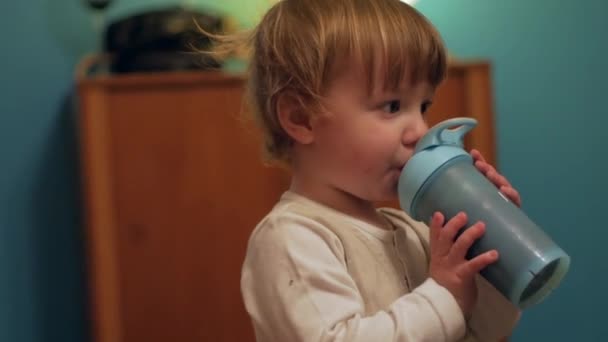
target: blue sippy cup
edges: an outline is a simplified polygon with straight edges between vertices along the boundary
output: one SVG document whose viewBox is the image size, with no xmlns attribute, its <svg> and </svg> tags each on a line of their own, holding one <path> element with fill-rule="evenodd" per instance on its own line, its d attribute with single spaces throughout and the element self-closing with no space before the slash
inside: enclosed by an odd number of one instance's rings
<svg viewBox="0 0 608 342">
<path fill-rule="evenodd" d="M 398 190 L 401 208 L 417 221 L 429 222 L 434 213 L 438 211 L 444 214 L 446 221 L 462 211 L 466 213 L 469 220 L 466 227 L 478 221 L 483 221 L 486 225 L 486 233 L 470 248 L 467 258 L 471 258 L 493 249 L 497 250 L 500 256 L 497 262 L 486 267 L 480 274 L 486 279 L 512 303 L 522 309 L 535 305 L 545 298 L 558 286 L 569 269 L 570 257 L 539 227 L 518 207 L 506 197 L 474 166 L 472 158 L 463 148 L 462 137 L 477 125 L 477 121 L 470 118 L 454 118 L 442 122 L 431 128 L 417 144 L 414 154 L 404 167 L 399 179 Z"/>
</svg>

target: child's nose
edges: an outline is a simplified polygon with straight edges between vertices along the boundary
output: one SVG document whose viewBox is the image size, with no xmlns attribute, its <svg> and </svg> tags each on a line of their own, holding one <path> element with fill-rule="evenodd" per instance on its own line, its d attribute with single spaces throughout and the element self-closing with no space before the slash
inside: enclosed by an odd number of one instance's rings
<svg viewBox="0 0 608 342">
<path fill-rule="evenodd" d="M 417 121 L 415 125 L 410 128 L 409 130 L 405 130 L 403 137 L 403 145 L 414 145 L 425 135 L 428 130 L 428 126 L 425 120 L 421 118 L 421 119 Z"/>
<path fill-rule="evenodd" d="M 425 120 L 421 120 L 421 124 L 419 126 L 417 131 L 417 135 L 416 142 L 419 140 L 428 132 L 429 128 Z"/>
</svg>

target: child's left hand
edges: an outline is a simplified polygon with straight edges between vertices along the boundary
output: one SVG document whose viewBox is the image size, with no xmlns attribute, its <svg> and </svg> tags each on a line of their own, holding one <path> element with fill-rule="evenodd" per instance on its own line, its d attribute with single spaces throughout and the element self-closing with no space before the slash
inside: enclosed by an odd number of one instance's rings
<svg viewBox="0 0 608 342">
<path fill-rule="evenodd" d="M 495 168 L 487 162 L 479 151 L 474 148 L 471 152 L 471 156 L 473 157 L 474 163 L 477 169 L 481 171 L 495 186 L 515 204 L 519 207 L 521 207 L 521 199 L 518 191 L 514 189 L 510 183 L 504 176 L 497 172 Z"/>
</svg>

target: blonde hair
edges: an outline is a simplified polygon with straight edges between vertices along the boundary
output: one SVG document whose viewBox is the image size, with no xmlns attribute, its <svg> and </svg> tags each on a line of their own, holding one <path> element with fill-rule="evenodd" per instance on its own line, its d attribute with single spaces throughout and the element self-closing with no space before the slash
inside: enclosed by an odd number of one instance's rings
<svg viewBox="0 0 608 342">
<path fill-rule="evenodd" d="M 246 48 L 249 59 L 247 98 L 251 113 L 263 132 L 267 160 L 289 163 L 292 140 L 282 127 L 278 119 L 277 102 L 281 95 L 288 94 L 297 100 L 307 115 L 314 115 L 319 112 L 324 92 L 343 62 L 355 60 L 363 67 L 370 85 L 374 79 L 375 66 L 378 61 L 383 68 L 384 86 L 394 89 L 406 79 L 413 84 L 425 80 L 435 87 L 441 83 L 446 73 L 446 52 L 439 34 L 429 21 L 415 9 L 397 0 L 281 0 L 272 7 L 253 30 L 244 34 L 220 38 L 215 51 L 221 53 L 240 48 Z"/>
</svg>

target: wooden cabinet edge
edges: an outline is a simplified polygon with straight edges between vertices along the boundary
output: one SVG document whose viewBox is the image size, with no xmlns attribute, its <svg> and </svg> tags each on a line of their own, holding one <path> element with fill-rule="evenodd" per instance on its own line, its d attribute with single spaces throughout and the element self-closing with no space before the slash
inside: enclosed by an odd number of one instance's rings
<svg viewBox="0 0 608 342">
<path fill-rule="evenodd" d="M 92 336 L 94 342 L 123 342 L 122 333 L 117 249 L 115 235 L 116 230 L 112 189 L 111 162 L 109 147 L 110 141 L 108 129 L 105 95 L 103 89 L 99 88 L 85 91 L 83 87 L 78 87 L 80 110 L 79 120 L 83 189 L 85 202 L 86 241 L 89 276 L 89 293 L 90 313 L 92 317 Z"/>
</svg>

